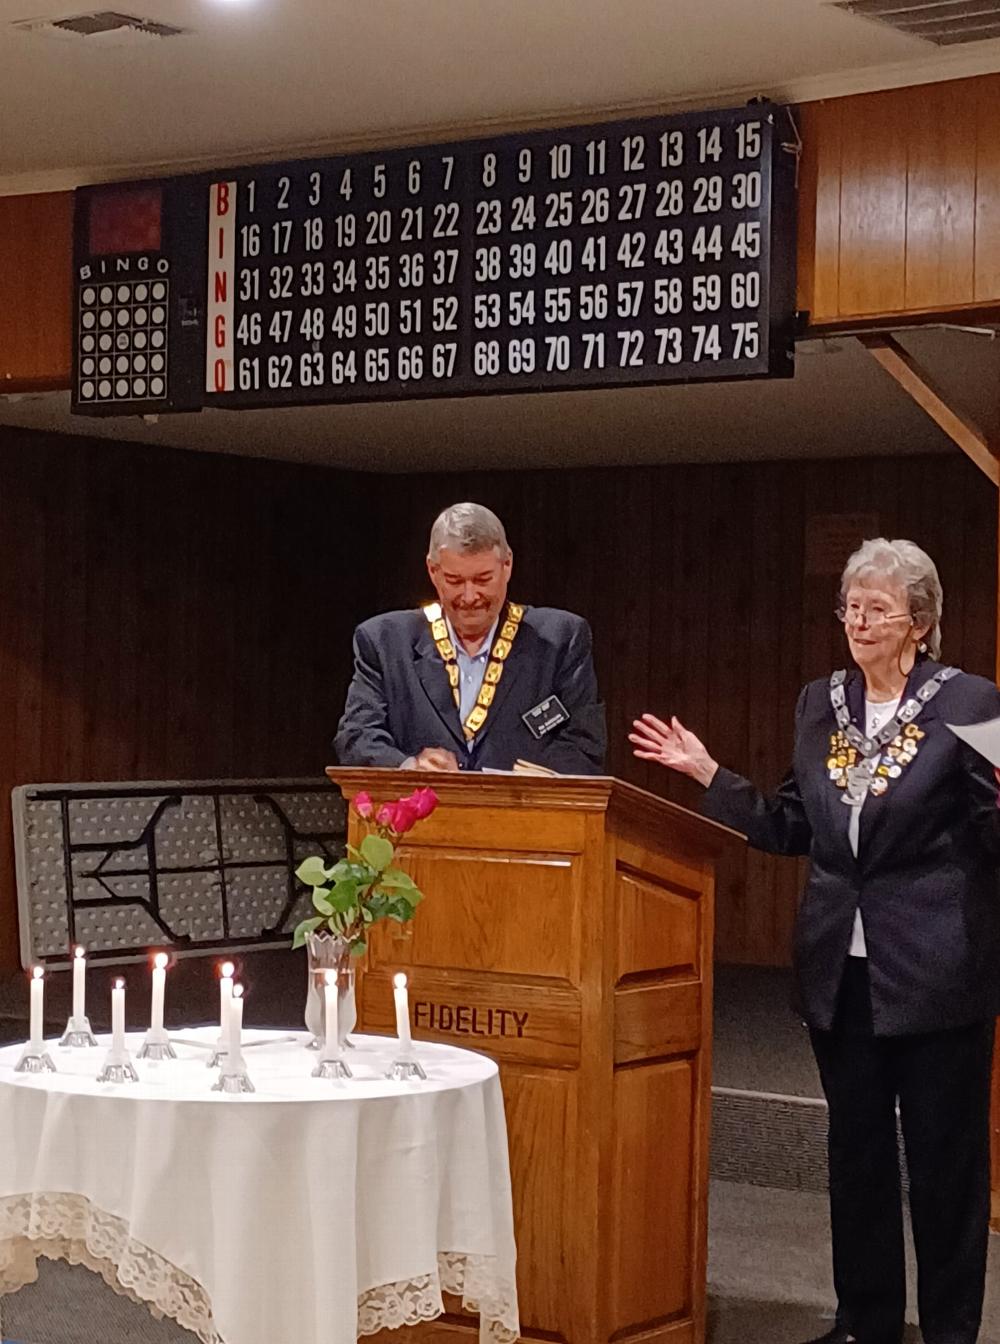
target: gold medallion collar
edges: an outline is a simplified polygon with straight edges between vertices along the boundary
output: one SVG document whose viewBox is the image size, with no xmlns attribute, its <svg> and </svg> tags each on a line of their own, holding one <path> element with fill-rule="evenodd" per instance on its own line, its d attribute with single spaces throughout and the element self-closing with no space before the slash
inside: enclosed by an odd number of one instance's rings
<svg viewBox="0 0 1000 1344">
<path fill-rule="evenodd" d="M 462 726 L 466 740 L 471 741 L 486 723 L 504 668 L 518 633 L 525 609 L 523 605 L 508 602 L 505 615 L 496 633 L 477 700 Z M 435 602 L 426 605 L 422 610 L 429 625 L 432 639 L 446 670 L 456 708 L 460 708 L 461 700 L 459 683 L 460 677 L 456 649 L 440 604 Z"/>
</svg>

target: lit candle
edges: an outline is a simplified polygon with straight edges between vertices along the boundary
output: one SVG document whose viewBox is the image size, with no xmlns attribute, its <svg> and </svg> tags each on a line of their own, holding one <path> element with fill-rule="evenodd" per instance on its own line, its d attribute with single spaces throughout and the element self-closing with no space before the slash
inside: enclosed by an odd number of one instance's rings
<svg viewBox="0 0 1000 1344">
<path fill-rule="evenodd" d="M 37 965 L 33 967 L 30 985 L 30 1050 L 32 1054 L 41 1054 L 44 1048 L 43 1004 L 44 986 L 44 967 Z"/>
<path fill-rule="evenodd" d="M 405 1056 L 412 1053 L 412 1040 L 410 1026 L 408 1003 L 407 978 L 405 973 L 399 972 L 393 978 L 396 1027 L 401 1049 L 401 1054 Z"/>
<path fill-rule="evenodd" d="M 340 1054 L 338 1004 L 338 974 L 336 970 L 327 970 L 325 974 L 324 993 L 324 1004 L 325 1012 L 324 1025 L 325 1043 L 324 1056 L 328 1058 L 338 1058 Z"/>
<path fill-rule="evenodd" d="M 154 1032 L 162 1032 L 163 1028 L 166 967 L 169 959 L 167 954 L 162 952 L 155 955 L 152 976 L 152 992 L 150 1029 Z"/>
<path fill-rule="evenodd" d="M 235 968 L 232 962 L 227 961 L 221 964 L 220 969 L 220 1033 L 224 1040 L 229 1029 L 230 1015 L 230 1004 L 233 992 L 233 977 Z"/>
<path fill-rule="evenodd" d="M 85 978 L 86 970 L 85 947 L 77 946 L 74 951 L 72 993 L 72 1015 L 75 1020 L 80 1021 L 85 1017 Z"/>
<path fill-rule="evenodd" d="M 125 983 L 123 979 L 117 978 L 112 989 L 112 1050 L 116 1052 L 124 1052 L 125 1048 Z"/>
<path fill-rule="evenodd" d="M 241 1038 L 243 1011 L 243 985 L 235 984 L 232 988 L 232 993 L 230 1002 L 227 1058 L 225 1068 L 231 1072 L 240 1072 L 243 1068 L 243 1063 L 241 1051 Z"/>
</svg>

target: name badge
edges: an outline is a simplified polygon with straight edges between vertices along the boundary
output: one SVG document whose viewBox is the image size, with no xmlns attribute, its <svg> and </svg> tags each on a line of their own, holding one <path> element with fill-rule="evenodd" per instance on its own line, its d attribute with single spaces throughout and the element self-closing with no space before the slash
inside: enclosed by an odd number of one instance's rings
<svg viewBox="0 0 1000 1344">
<path fill-rule="evenodd" d="M 558 698 L 551 695 L 521 716 L 523 721 L 535 739 L 540 739 L 548 733 L 569 720 L 570 714 Z"/>
</svg>

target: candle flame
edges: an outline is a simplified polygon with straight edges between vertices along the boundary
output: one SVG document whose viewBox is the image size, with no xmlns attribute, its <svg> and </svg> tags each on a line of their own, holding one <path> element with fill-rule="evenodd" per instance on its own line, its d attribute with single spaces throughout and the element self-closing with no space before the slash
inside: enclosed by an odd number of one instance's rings
<svg viewBox="0 0 1000 1344">
<path fill-rule="evenodd" d="M 74 952 L 74 957 L 77 959 L 83 959 L 85 955 L 85 947 L 82 945 L 76 945 Z"/>
<path fill-rule="evenodd" d="M 331 968 L 325 971 L 324 976 L 325 984 L 329 986 L 335 986 L 337 983 L 337 972 Z"/>
<path fill-rule="evenodd" d="M 124 978 L 116 978 L 114 985 L 115 989 L 124 990 L 125 986 Z"/>
<path fill-rule="evenodd" d="M 32 975 L 33 979 L 38 980 L 44 977 L 44 967 L 40 965 L 33 966 Z"/>
<path fill-rule="evenodd" d="M 168 964 L 169 958 L 167 954 L 162 952 L 155 955 L 154 960 L 154 967 L 158 969 L 165 969 Z"/>
<path fill-rule="evenodd" d="M 234 984 L 233 989 L 233 997 L 238 999 L 243 996 L 244 988 L 242 984 Z"/>
<path fill-rule="evenodd" d="M 223 978 L 231 978 L 234 973 L 235 967 L 233 963 L 228 961 L 221 964 L 220 970 Z"/>
<path fill-rule="evenodd" d="M 398 972 L 393 977 L 393 983 L 395 988 L 405 988 L 407 984 L 407 979 L 406 974 L 402 972 Z"/>
</svg>

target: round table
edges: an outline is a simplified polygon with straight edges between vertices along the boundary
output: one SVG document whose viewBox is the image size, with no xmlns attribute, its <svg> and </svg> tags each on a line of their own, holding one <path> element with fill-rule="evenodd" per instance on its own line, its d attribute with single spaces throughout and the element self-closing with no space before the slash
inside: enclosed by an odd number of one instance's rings
<svg viewBox="0 0 1000 1344">
<path fill-rule="evenodd" d="M 480 1339 L 508 1341 L 518 1338 L 513 1226 L 506 1128 L 497 1066 L 484 1056 L 438 1044 L 417 1044 L 427 1081 L 392 1082 L 383 1077 L 396 1053 L 395 1039 L 356 1036 L 347 1057 L 355 1078 L 338 1082 L 310 1077 L 316 1060 L 305 1033 L 246 1032 L 244 1062 L 257 1091 L 242 1096 L 213 1092 L 207 1060 L 218 1029 L 200 1028 L 173 1034 L 177 1060 L 135 1061 L 141 1081 L 114 1085 L 95 1081 L 108 1045 L 71 1051 L 46 1043 L 58 1073 L 15 1073 L 22 1046 L 0 1048 L 0 1294 L 34 1280 L 39 1255 L 85 1264 L 113 1286 L 194 1332 L 206 1344 L 344 1344 L 383 1328 L 429 1320 L 443 1312 L 442 1291 L 460 1295 L 467 1309 L 480 1312 Z M 126 1038 L 134 1057 L 143 1039 L 139 1033 Z"/>
</svg>

